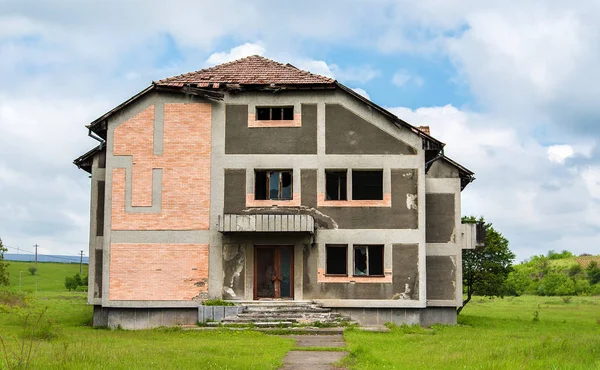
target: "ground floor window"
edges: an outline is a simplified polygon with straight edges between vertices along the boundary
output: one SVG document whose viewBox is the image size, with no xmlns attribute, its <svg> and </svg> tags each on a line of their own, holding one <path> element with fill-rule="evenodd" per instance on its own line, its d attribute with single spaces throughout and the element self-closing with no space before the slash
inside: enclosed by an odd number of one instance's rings
<svg viewBox="0 0 600 370">
<path fill-rule="evenodd" d="M 384 245 L 354 245 L 354 276 L 384 276 Z"/>
<path fill-rule="evenodd" d="M 348 272 L 347 271 L 347 252 L 348 248 L 347 245 L 332 245 L 328 244 L 326 247 L 326 275 L 340 275 L 347 276 Z"/>
</svg>

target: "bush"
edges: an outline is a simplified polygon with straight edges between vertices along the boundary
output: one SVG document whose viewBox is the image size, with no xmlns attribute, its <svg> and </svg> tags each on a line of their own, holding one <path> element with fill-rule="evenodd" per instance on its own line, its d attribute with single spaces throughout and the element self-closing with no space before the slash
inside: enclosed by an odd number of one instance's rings
<svg viewBox="0 0 600 370">
<path fill-rule="evenodd" d="M 10 308 L 15 307 L 20 307 L 22 308 L 27 306 L 27 301 L 25 293 L 20 292 L 16 292 L 8 289 L 0 289 L 0 306 L 5 306 Z"/>
<path fill-rule="evenodd" d="M 38 270 L 37 267 L 31 266 L 33 267 L 29 267 L 28 270 L 29 271 L 31 275 L 35 275 Z"/>
<path fill-rule="evenodd" d="M 83 280 L 80 275 L 78 273 L 73 276 L 65 278 L 65 287 L 70 291 L 87 291 L 88 279 L 87 275 Z M 82 287 L 84 288 L 79 288 Z"/>
</svg>

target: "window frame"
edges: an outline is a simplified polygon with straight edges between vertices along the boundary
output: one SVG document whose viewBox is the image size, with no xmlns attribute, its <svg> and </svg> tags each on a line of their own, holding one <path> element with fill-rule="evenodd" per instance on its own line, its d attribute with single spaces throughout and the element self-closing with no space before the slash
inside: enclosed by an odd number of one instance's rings
<svg viewBox="0 0 600 370">
<path fill-rule="evenodd" d="M 340 277 L 347 277 L 349 276 L 348 271 L 348 250 L 349 248 L 347 244 L 325 244 L 325 276 Z M 344 248 L 345 253 L 344 264 L 346 268 L 346 273 L 342 274 L 328 273 L 328 262 L 327 264 L 329 254 L 328 253 L 329 248 L 340 248 L 338 249 Z"/>
<path fill-rule="evenodd" d="M 345 201 L 349 200 L 348 191 L 348 175 L 349 169 L 325 169 L 325 177 L 324 175 L 325 183 L 325 200 L 330 201 Z M 328 186 L 328 174 L 339 173 L 344 173 L 345 177 L 345 199 L 341 199 L 341 182 L 338 176 L 338 192 L 337 190 L 338 199 L 328 199 L 328 194 L 329 194 L 327 190 Z"/>
<path fill-rule="evenodd" d="M 293 169 L 255 169 L 254 172 L 255 176 L 254 183 L 254 196 L 255 200 L 280 201 L 290 201 L 294 199 L 294 195 L 293 186 L 294 182 L 293 177 Z M 266 192 L 265 199 L 257 199 L 257 179 L 263 172 L 265 176 L 265 194 Z M 282 198 L 282 183 L 283 173 L 289 173 L 290 177 L 290 198 Z M 278 181 L 278 191 L 279 197 L 274 199 L 270 198 L 271 190 L 271 173 L 279 172 Z"/>
<path fill-rule="evenodd" d="M 294 121 L 294 105 L 284 105 L 282 106 L 255 106 L 255 121 Z M 269 109 L 268 113 L 269 119 L 264 119 L 260 118 L 259 110 L 263 109 Z M 280 118 L 274 118 L 273 110 L 280 109 Z M 286 118 L 286 110 L 288 110 L 291 109 L 291 118 Z"/>
<path fill-rule="evenodd" d="M 369 201 L 374 200 L 379 201 L 384 200 L 385 196 L 384 189 L 384 169 L 354 169 L 351 171 L 352 181 L 352 200 L 361 201 L 365 200 Z M 356 182 L 354 177 L 355 173 L 359 173 L 361 172 L 375 172 L 380 173 L 381 177 L 381 197 L 376 199 L 372 198 L 368 199 L 356 199 L 356 193 L 358 193 L 355 188 L 361 183 L 357 181 Z"/>
<path fill-rule="evenodd" d="M 353 260 L 352 269 L 353 277 L 385 277 L 385 244 L 357 244 L 353 246 Z M 381 268 L 382 274 L 369 274 L 369 257 L 370 253 L 369 251 L 370 247 L 381 247 L 381 258 L 382 264 Z M 356 274 L 356 249 L 360 248 L 366 248 L 366 275 Z"/>
</svg>

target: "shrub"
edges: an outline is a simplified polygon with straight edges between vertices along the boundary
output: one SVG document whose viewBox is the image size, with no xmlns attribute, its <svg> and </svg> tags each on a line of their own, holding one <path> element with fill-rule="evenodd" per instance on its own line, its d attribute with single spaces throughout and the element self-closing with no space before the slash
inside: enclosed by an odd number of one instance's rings
<svg viewBox="0 0 600 370">
<path fill-rule="evenodd" d="M 37 267 L 31 266 L 33 267 L 29 267 L 28 270 L 29 271 L 31 275 L 35 275 L 38 270 Z"/>
<path fill-rule="evenodd" d="M 0 289 L 0 306 L 5 306 L 10 308 L 15 307 L 20 307 L 22 308 L 27 306 L 27 302 L 25 293 L 20 292 L 16 292 L 8 289 Z"/>
</svg>

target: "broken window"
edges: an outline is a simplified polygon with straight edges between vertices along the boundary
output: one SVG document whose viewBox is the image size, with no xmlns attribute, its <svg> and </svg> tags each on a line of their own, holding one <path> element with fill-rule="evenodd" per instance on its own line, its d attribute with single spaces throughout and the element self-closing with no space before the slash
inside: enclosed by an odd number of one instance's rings
<svg viewBox="0 0 600 370">
<path fill-rule="evenodd" d="M 255 173 L 255 200 L 292 200 L 292 171 L 290 170 L 285 171 L 279 170 L 257 170 Z"/>
<path fill-rule="evenodd" d="M 326 200 L 347 200 L 347 170 L 325 170 L 326 190 Z"/>
<path fill-rule="evenodd" d="M 256 120 L 294 120 L 294 106 L 287 106 L 285 107 L 256 107 Z"/>
<path fill-rule="evenodd" d="M 383 200 L 383 170 L 352 170 L 352 200 Z"/>
<path fill-rule="evenodd" d="M 383 245 L 362 245 L 358 246 L 354 246 L 354 276 L 384 276 L 383 257 L 383 253 L 384 249 Z"/>
<path fill-rule="evenodd" d="M 347 245 L 326 245 L 326 266 L 325 275 L 342 275 L 347 276 Z"/>
</svg>

